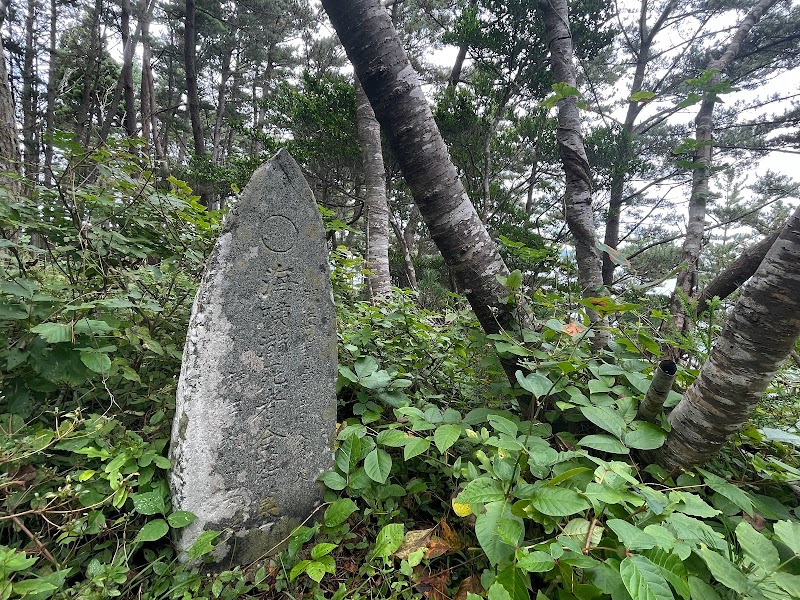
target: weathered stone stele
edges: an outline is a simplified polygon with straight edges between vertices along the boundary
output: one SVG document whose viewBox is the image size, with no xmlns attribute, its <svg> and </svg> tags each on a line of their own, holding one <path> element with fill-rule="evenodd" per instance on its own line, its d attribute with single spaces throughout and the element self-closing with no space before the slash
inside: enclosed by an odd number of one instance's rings
<svg viewBox="0 0 800 600">
<path fill-rule="evenodd" d="M 273 548 L 318 507 L 323 495 L 317 477 L 332 466 L 332 445 L 336 416 L 335 386 L 337 363 L 335 320 L 324 230 L 313 195 L 299 167 L 284 149 L 254 173 L 226 222 L 209 259 L 193 307 L 181 369 L 172 434 L 170 484 L 174 509 L 191 511 L 199 518 L 176 534 L 177 548 L 184 553 L 204 530 L 224 530 L 213 556 L 220 564 L 249 564 Z"/>
</svg>

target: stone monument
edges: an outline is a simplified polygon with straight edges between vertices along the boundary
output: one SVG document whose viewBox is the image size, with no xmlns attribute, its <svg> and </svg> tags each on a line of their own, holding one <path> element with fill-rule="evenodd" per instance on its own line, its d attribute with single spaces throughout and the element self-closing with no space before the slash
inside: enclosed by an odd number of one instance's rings
<svg viewBox="0 0 800 600">
<path fill-rule="evenodd" d="M 174 509 L 191 511 L 199 518 L 177 534 L 176 544 L 183 554 L 204 530 L 225 530 L 214 553 L 215 560 L 226 565 L 251 563 L 273 548 L 318 507 L 323 495 L 317 476 L 332 467 L 332 446 L 336 417 L 337 340 L 324 227 L 311 191 L 297 163 L 283 150 L 255 172 L 228 218 L 209 259 L 192 310 L 177 394 L 170 453 L 172 468 L 169 481 Z"/>
</svg>

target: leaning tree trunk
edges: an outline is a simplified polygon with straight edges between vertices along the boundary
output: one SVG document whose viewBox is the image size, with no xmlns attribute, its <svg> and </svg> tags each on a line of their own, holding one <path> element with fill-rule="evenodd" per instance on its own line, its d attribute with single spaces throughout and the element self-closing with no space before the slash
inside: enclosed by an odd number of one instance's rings
<svg viewBox="0 0 800 600">
<path fill-rule="evenodd" d="M 656 454 L 656 459 L 667 467 L 693 467 L 714 456 L 730 435 L 739 429 L 748 418 L 775 372 L 790 354 L 800 334 L 800 207 L 790 218 L 742 294 L 697 379 L 686 392 L 682 400 L 669 416 L 671 430 L 666 443 Z"/>
<path fill-rule="evenodd" d="M 389 266 L 389 211 L 386 193 L 385 170 L 381 146 L 380 127 L 367 97 L 356 77 L 355 82 L 357 106 L 357 118 L 358 134 L 362 149 L 362 159 L 365 184 L 365 208 L 367 243 L 367 266 L 370 272 L 368 279 L 369 297 L 374 300 L 387 296 L 391 291 L 391 282 Z"/>
<path fill-rule="evenodd" d="M 568 96 L 558 101 L 557 146 L 565 174 L 566 186 L 564 199 L 566 220 L 574 241 L 581 289 L 584 297 L 602 296 L 608 294 L 603 283 L 600 254 L 598 250 L 592 208 L 592 186 L 590 169 L 581 131 L 581 119 L 575 96 Z M 539 6 L 543 13 L 554 79 L 576 88 L 576 77 L 574 68 L 572 39 L 569 27 L 569 18 L 567 0 L 541 0 Z M 590 311 L 589 316 L 593 323 L 601 320 L 597 313 Z M 606 339 L 601 339 L 596 339 L 596 345 L 605 345 Z"/>
<path fill-rule="evenodd" d="M 323 0 L 323 4 L 367 95 L 434 241 L 471 305 L 484 329 L 491 333 L 516 325 L 514 307 L 506 301 L 507 291 L 496 279 L 508 275 L 508 269 L 468 197 L 437 127 L 415 71 L 411 66 L 387 12 L 377 0 Z M 515 367 L 505 365 L 507 372 L 513 381 Z"/>
<path fill-rule="evenodd" d="M 682 333 L 687 331 L 689 325 L 686 312 L 685 301 L 692 298 L 696 292 L 698 280 L 698 268 L 702 247 L 702 238 L 705 225 L 706 207 L 710 193 L 709 184 L 712 160 L 712 151 L 714 126 L 713 111 L 718 97 L 714 92 L 704 94 L 699 111 L 695 119 L 695 140 L 697 144 L 694 157 L 692 189 L 689 203 L 687 229 L 682 250 L 682 262 L 687 263 L 687 268 L 679 273 L 670 304 L 673 332 Z M 777 0 L 760 0 L 749 12 L 739 26 L 721 56 L 709 63 L 707 69 L 714 72 L 711 84 L 721 81 L 723 73 L 737 57 L 744 41 L 753 27 Z M 673 359 L 678 359 L 678 351 L 674 349 L 670 352 Z"/>
</svg>

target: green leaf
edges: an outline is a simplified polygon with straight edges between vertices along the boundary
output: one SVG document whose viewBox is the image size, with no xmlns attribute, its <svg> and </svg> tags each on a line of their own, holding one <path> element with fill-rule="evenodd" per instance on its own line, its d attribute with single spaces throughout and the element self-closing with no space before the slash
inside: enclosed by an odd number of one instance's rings
<svg viewBox="0 0 800 600">
<path fill-rule="evenodd" d="M 320 583 L 326 573 L 334 573 L 336 567 L 333 557 L 328 556 L 324 556 L 319 560 L 310 561 L 305 570 L 306 574 L 313 580 L 318 583 Z"/>
<path fill-rule="evenodd" d="M 612 436 L 604 434 L 589 435 L 582 438 L 578 443 L 579 446 L 591 448 L 599 451 L 617 454 L 627 454 L 631 451 L 625 445 L 616 438 Z"/>
<path fill-rule="evenodd" d="M 36 333 L 49 343 L 55 343 L 68 342 L 72 340 L 72 327 L 68 324 L 43 323 L 31 328 L 31 332 Z"/>
<path fill-rule="evenodd" d="M 404 460 L 407 461 L 427 451 L 431 443 L 429 438 L 410 437 L 404 448 Z"/>
<path fill-rule="evenodd" d="M 160 492 L 149 492 L 130 495 L 135 509 L 139 514 L 146 515 L 162 514 L 166 511 L 164 499 Z"/>
<path fill-rule="evenodd" d="M 567 488 L 557 487 L 543 487 L 536 490 L 531 499 L 531 504 L 540 512 L 549 516 L 567 516 L 581 512 L 589 508 L 592 504 L 586 499 L 573 490 Z"/>
<path fill-rule="evenodd" d="M 590 406 L 588 407 L 580 407 L 580 410 L 587 419 L 602 429 L 611 433 L 617 437 L 622 438 L 626 425 L 624 419 L 612 409 L 607 407 L 602 407 Z"/>
<path fill-rule="evenodd" d="M 84 351 L 80 353 L 80 360 L 86 367 L 95 372 L 102 374 L 106 373 L 110 370 L 112 363 L 110 358 L 107 354 L 93 351 Z"/>
<path fill-rule="evenodd" d="M 149 542 L 158 540 L 167 534 L 169 527 L 166 521 L 162 519 L 156 519 L 145 524 L 139 532 L 133 542 Z"/>
<path fill-rule="evenodd" d="M 782 542 L 796 555 L 800 555 L 800 522 L 792 521 L 778 521 L 774 526 L 774 532 L 780 540 Z"/>
<path fill-rule="evenodd" d="M 496 565 L 514 554 L 514 547 L 504 542 L 498 532 L 501 522 L 505 519 L 516 519 L 520 521 L 519 517 L 512 516 L 508 502 L 503 501 L 486 503 L 484 512 L 477 515 L 475 525 L 476 536 L 481 547 L 492 565 Z"/>
<path fill-rule="evenodd" d="M 172 513 L 167 517 L 167 521 L 172 528 L 177 529 L 187 526 L 196 520 L 197 516 L 189 511 L 180 510 Z"/>
<path fill-rule="evenodd" d="M 674 596 L 659 568 L 644 556 L 632 555 L 624 559 L 620 565 L 620 574 L 625 586 L 633 600 L 674 600 Z"/>
<path fill-rule="evenodd" d="M 197 559 L 212 552 L 214 548 L 213 542 L 218 538 L 221 532 L 212 530 L 202 532 L 188 550 L 188 555 L 190 559 Z"/>
<path fill-rule="evenodd" d="M 512 597 L 506 589 L 498 582 L 494 582 L 490 587 L 488 593 L 488 600 L 513 600 Z"/>
<path fill-rule="evenodd" d="M 461 434 L 461 427 L 457 425 L 449 424 L 438 426 L 434 434 L 434 442 L 438 450 L 443 454 L 458 440 Z"/>
<path fill-rule="evenodd" d="M 739 593 L 744 593 L 749 589 L 750 585 L 747 577 L 741 572 L 739 568 L 726 558 L 703 545 L 700 549 L 699 554 L 703 559 L 716 580 L 727 587 Z"/>
<path fill-rule="evenodd" d="M 361 440 L 354 433 L 345 439 L 336 453 L 335 462 L 340 471 L 346 475 L 350 473 L 353 466 L 359 455 L 361 447 Z"/>
<path fill-rule="evenodd" d="M 327 507 L 324 516 L 323 521 L 326 527 L 335 527 L 343 523 L 357 510 L 357 506 L 355 502 L 349 498 L 342 498 L 337 500 Z"/>
<path fill-rule="evenodd" d="M 47 592 L 51 592 L 59 588 L 53 584 L 38 578 L 34 579 L 29 579 L 13 583 L 13 592 L 22 596 L 38 594 L 43 594 Z"/>
<path fill-rule="evenodd" d="M 547 394 L 552 387 L 552 384 L 547 377 L 538 373 L 529 373 L 523 376 L 522 371 L 518 370 L 515 375 L 517 380 L 521 387 L 538 399 Z M 563 323 L 557 322 L 561 331 L 564 327 Z"/>
<path fill-rule="evenodd" d="M 379 448 L 374 448 L 367 456 L 364 462 L 364 466 L 367 476 L 374 481 L 378 483 L 385 483 L 391 470 L 392 464 L 391 456 L 385 451 Z"/>
<path fill-rule="evenodd" d="M 376 444 L 391 447 L 403 447 L 411 438 L 409 435 L 402 431 L 395 429 L 385 429 L 379 433 L 376 439 Z"/>
<path fill-rule="evenodd" d="M 110 333 L 114 329 L 102 320 L 94 320 L 86 318 L 82 318 L 75 322 L 74 326 L 74 330 L 76 333 L 95 334 L 101 334 Z"/>
<path fill-rule="evenodd" d="M 679 557 L 660 548 L 655 548 L 644 553 L 649 560 L 660 568 L 662 574 L 665 578 L 672 586 L 675 591 L 685 600 L 691 600 L 691 594 L 687 579 L 687 574 L 685 566 Z"/>
<path fill-rule="evenodd" d="M 289 574 L 290 582 L 295 580 L 298 576 L 305 572 L 307 567 L 312 561 L 306 559 L 298 562 L 292 569 Z"/>
<path fill-rule="evenodd" d="M 317 560 L 324 556 L 329 554 L 338 547 L 338 544 L 328 543 L 319 543 L 312 548 L 311 555 L 311 559 Z"/>
<path fill-rule="evenodd" d="M 480 477 L 468 483 L 464 490 L 459 493 L 457 497 L 457 502 L 463 504 L 482 504 L 492 502 L 501 501 L 505 499 L 505 494 L 500 481 L 489 477 Z"/>
<path fill-rule="evenodd" d="M 742 521 L 737 526 L 735 531 L 737 540 L 745 556 L 755 565 L 765 572 L 770 572 L 776 570 L 781 561 L 778 551 L 771 541 L 757 531 L 746 521 Z"/>
<path fill-rule="evenodd" d="M 654 424 L 638 421 L 632 423 L 633 430 L 626 432 L 624 438 L 624 443 L 630 448 L 642 450 L 649 450 L 658 448 L 662 446 L 666 439 L 666 433 Z"/>
<path fill-rule="evenodd" d="M 495 431 L 506 434 L 514 438 L 516 437 L 518 430 L 517 425 L 512 421 L 498 415 L 489 415 L 488 418 L 489 423 Z"/>
<path fill-rule="evenodd" d="M 630 96 L 630 102 L 638 102 L 651 100 L 658 95 L 654 92 L 641 90 L 634 93 Z"/>
<path fill-rule="evenodd" d="M 605 524 L 616 534 L 620 541 L 627 550 L 644 550 L 656 547 L 658 544 L 657 540 L 637 527 L 621 519 L 610 519 Z"/>
<path fill-rule="evenodd" d="M 690 592 L 690 596 L 692 600 L 721 600 L 720 596 L 717 593 L 710 585 L 696 577 L 690 576 L 688 580 Z"/>
<path fill-rule="evenodd" d="M 338 473 L 334 471 L 329 471 L 322 474 L 318 479 L 329 488 L 338 491 L 342 490 L 347 486 L 347 481 Z"/>
<path fill-rule="evenodd" d="M 516 553 L 516 567 L 527 572 L 536 573 L 548 572 L 555 566 L 555 562 L 551 555 L 545 552 L 539 551 L 530 552 L 524 549 L 519 549 Z"/>
<path fill-rule="evenodd" d="M 372 552 L 372 556 L 387 559 L 402 545 L 404 538 L 404 528 L 403 524 L 397 524 L 393 523 L 384 526 L 378 534 L 375 547 Z"/>
</svg>

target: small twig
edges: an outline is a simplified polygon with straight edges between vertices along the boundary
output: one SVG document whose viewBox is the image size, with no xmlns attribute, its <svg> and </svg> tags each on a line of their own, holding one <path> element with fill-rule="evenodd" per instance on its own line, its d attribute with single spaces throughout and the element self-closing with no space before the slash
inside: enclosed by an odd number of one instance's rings
<svg viewBox="0 0 800 600">
<path fill-rule="evenodd" d="M 60 569 L 60 565 L 52 555 L 41 542 L 36 535 L 31 532 L 22 522 L 18 517 L 14 516 L 12 520 L 15 525 L 32 540 L 39 550 L 45 557 L 49 561 L 58 569 Z"/>
</svg>

